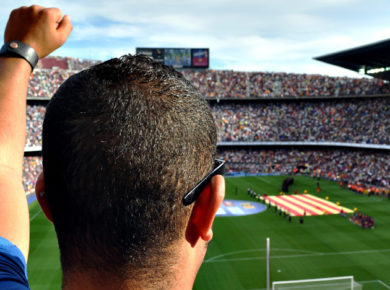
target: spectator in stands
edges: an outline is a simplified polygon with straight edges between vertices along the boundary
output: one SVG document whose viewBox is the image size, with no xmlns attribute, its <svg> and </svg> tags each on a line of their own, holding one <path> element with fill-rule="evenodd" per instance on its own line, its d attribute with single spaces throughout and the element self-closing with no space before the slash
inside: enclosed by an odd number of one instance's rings
<svg viewBox="0 0 390 290">
<path fill-rule="evenodd" d="M 260 173 L 266 173 L 293 174 L 294 169 L 300 164 L 306 164 L 310 173 L 314 176 L 347 182 L 351 184 L 351 190 L 362 192 L 368 188 L 374 186 L 376 194 L 385 194 L 390 183 L 390 178 L 387 173 L 390 171 L 390 158 L 389 154 L 381 152 L 338 150 L 305 150 L 289 149 L 269 150 L 253 149 L 249 150 L 225 149 L 219 149 L 219 158 L 227 160 L 226 169 L 227 172 Z M 362 186 L 355 186 L 358 182 Z M 379 192 L 376 188 L 380 188 Z"/>
<path fill-rule="evenodd" d="M 213 113 L 218 129 L 218 141 L 244 141 L 248 142 L 259 141 L 301 141 L 324 142 L 339 142 L 377 144 L 390 144 L 390 133 L 387 128 L 390 128 L 390 103 L 390 98 L 372 98 L 366 99 L 333 102 L 303 101 L 291 103 L 255 103 L 237 104 L 231 103 L 213 104 Z M 28 105 L 27 110 L 27 124 L 28 130 L 26 146 L 41 146 L 41 126 L 45 110 L 43 105 Z"/>
<path fill-rule="evenodd" d="M 45 113 L 45 107 L 41 105 L 27 105 L 27 129 L 26 142 L 25 146 L 28 147 L 37 146 L 41 146 L 42 140 L 42 125 Z"/>
<path fill-rule="evenodd" d="M 224 179 L 219 174 L 224 162 L 214 160 L 216 152 L 216 129 L 208 104 L 195 88 L 178 73 L 145 57 L 124 56 L 101 64 L 73 76 L 62 85 L 47 108 L 43 130 L 43 160 L 44 174 L 38 180 L 36 189 L 38 199 L 46 216 L 53 221 L 58 236 L 63 274 L 63 289 L 187 289 L 191 288 L 212 236 L 212 222 L 224 196 Z M 28 256 L 28 211 L 23 191 L 18 181 L 21 171 L 25 127 L 24 108 L 28 78 L 32 65 L 14 55 L 0 58 L 0 109 L 4 122 L 0 125 L 1 139 L 0 154 L 2 165 L 0 169 L 0 213 L 8 218 L 1 220 L 0 229 L 2 258 L 5 263 L 0 263 L 1 288 L 9 287 L 28 288 L 23 258 Z M 5 41 L 21 40 L 20 45 L 31 45 L 40 57 L 47 55 L 65 41 L 71 30 L 70 20 L 57 9 L 32 6 L 12 11 L 5 34 Z M 21 251 L 16 257 L 8 251 L 13 242 Z"/>
<path fill-rule="evenodd" d="M 275 141 L 279 142 L 288 141 L 337 142 L 379 144 L 390 144 L 390 133 L 387 128 L 390 128 L 390 98 L 370 98 L 368 99 L 340 100 L 336 102 L 332 101 L 315 101 L 251 103 L 229 103 L 213 104 L 213 113 L 218 129 L 219 141 L 244 141 L 248 142 L 259 141 Z"/>
<path fill-rule="evenodd" d="M 335 142 L 379 144 L 390 144 L 390 133 L 387 128 L 390 128 L 390 103 L 390 98 L 371 98 L 367 99 L 357 99 L 345 101 L 313 101 L 258 103 L 249 103 L 241 104 L 229 103 L 213 104 L 213 113 L 218 129 L 218 141 L 244 141 L 248 142 L 263 141 L 275 141 L 279 142 L 290 141 Z M 45 110 L 44 105 L 28 105 L 27 110 L 27 141 L 26 146 L 41 146 L 41 126 Z"/>
<path fill-rule="evenodd" d="M 388 94 L 390 90 L 389 84 L 377 79 L 362 78 L 358 79 L 343 77 L 332 77 L 320 75 L 295 74 L 281 73 L 253 72 L 216 71 L 211 70 L 212 71 L 200 72 L 184 71 L 183 74 L 197 86 L 206 97 L 213 98 L 280 98 L 291 97 L 296 98 L 322 96 L 340 96 L 365 95 Z"/>
<path fill-rule="evenodd" d="M 35 71 L 31 76 L 27 94 L 29 97 L 38 98 L 50 98 L 62 83 L 66 79 L 74 72 L 67 70 L 61 70 L 56 68 L 54 69 L 43 69 Z"/>
<path fill-rule="evenodd" d="M 183 75 L 192 82 L 201 92 L 207 98 L 228 99 L 232 98 L 236 99 L 249 98 L 292 98 L 315 97 L 332 96 L 330 97 L 347 96 L 357 96 L 390 94 L 390 89 L 389 84 L 377 79 L 370 79 L 364 78 L 358 79 L 343 77 L 332 77 L 321 75 L 293 74 L 281 73 L 253 72 L 242 72 L 208 70 L 204 72 L 183 71 Z M 43 64 L 40 64 L 38 68 L 34 73 L 31 79 L 31 85 L 28 91 L 28 96 L 37 98 L 50 98 L 60 84 L 72 74 L 99 62 L 95 61 L 67 58 L 59 58 L 55 61 L 47 61 Z"/>
<path fill-rule="evenodd" d="M 42 172 L 42 161 L 41 157 L 35 156 L 33 157 L 24 157 L 23 172 L 23 184 L 25 192 L 27 195 L 36 193 L 35 192 L 35 184 L 37 177 L 38 177 L 40 172 Z"/>
</svg>

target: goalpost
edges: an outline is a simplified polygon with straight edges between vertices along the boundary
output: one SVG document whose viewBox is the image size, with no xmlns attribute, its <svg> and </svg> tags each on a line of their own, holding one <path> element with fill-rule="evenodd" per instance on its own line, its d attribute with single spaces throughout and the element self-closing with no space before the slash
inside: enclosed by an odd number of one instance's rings
<svg viewBox="0 0 390 290">
<path fill-rule="evenodd" d="M 272 290 L 282 290 L 305 289 L 310 290 L 308 289 L 319 290 L 330 290 L 328 289 L 337 290 L 361 290 L 363 286 L 354 281 L 354 276 L 344 276 L 342 277 L 332 277 L 316 279 L 293 280 L 289 281 L 280 281 L 272 282 Z"/>
<path fill-rule="evenodd" d="M 353 276 L 342 276 L 340 277 L 332 277 L 313 279 L 294 280 L 286 281 L 276 281 L 272 282 L 272 290 L 331 290 L 362 290 L 363 286 L 355 281 Z M 266 238 L 266 278 L 267 290 L 270 290 L 270 238 Z"/>
</svg>

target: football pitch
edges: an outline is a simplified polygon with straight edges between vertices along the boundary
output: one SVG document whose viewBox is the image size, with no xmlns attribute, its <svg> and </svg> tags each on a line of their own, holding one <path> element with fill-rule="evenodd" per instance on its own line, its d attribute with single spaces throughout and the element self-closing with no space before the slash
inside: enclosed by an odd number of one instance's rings
<svg viewBox="0 0 390 290">
<path fill-rule="evenodd" d="M 272 281 L 307 279 L 353 275 L 356 281 L 362 284 L 364 289 L 390 289 L 390 200 L 375 196 L 363 196 L 341 188 L 335 183 L 320 179 L 321 193 L 317 193 L 316 188 L 317 180 L 303 176 L 294 176 L 294 183 L 290 188 L 290 194 L 296 190 L 300 193 L 306 191 L 313 196 L 323 199 L 328 196 L 329 202 L 338 203 L 343 207 L 351 209 L 357 208 L 359 212 L 372 216 L 375 221 L 375 229 L 363 229 L 339 214 L 327 214 L 303 217 L 303 223 L 300 223 L 300 216 L 292 217 L 291 223 L 286 216 L 275 210 L 272 206 L 257 214 L 234 216 L 221 216 L 216 218 L 213 229 L 214 237 L 195 283 L 194 289 L 266 289 L 266 237 L 270 238 L 271 249 L 270 260 L 270 276 Z M 31 289 L 61 289 L 61 279 L 58 247 L 53 228 L 45 219 L 36 202 L 30 204 L 31 241 L 28 271 Z M 247 187 L 261 194 L 279 195 L 282 182 L 286 176 L 226 177 L 226 200 L 240 200 L 246 207 L 245 201 L 259 202 L 247 194 Z"/>
</svg>

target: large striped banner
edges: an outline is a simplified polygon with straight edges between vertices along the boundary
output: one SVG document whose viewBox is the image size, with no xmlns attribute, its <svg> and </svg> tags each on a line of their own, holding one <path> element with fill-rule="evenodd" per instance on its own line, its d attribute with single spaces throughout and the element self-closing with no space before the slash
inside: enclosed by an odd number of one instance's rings
<svg viewBox="0 0 390 290">
<path fill-rule="evenodd" d="M 307 216 L 338 214 L 342 211 L 345 213 L 349 213 L 353 212 L 352 210 L 338 205 L 334 203 L 310 194 L 301 194 L 297 195 L 265 196 L 261 197 L 268 204 L 279 207 L 284 211 L 287 212 L 293 216 L 302 216 L 307 215 Z"/>
</svg>

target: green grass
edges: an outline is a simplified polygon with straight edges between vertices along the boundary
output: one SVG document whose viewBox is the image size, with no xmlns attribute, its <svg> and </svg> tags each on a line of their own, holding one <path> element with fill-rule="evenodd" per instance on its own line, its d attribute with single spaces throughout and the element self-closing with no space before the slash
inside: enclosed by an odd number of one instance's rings
<svg viewBox="0 0 390 290">
<path fill-rule="evenodd" d="M 331 201 L 335 202 L 339 201 L 341 205 L 352 209 L 356 207 L 363 213 L 373 216 L 376 224 L 375 229 L 363 229 L 351 223 L 345 218 L 338 215 L 305 217 L 304 224 L 299 224 L 299 218 L 294 218 L 291 224 L 271 208 L 264 212 L 259 214 L 241 217 L 220 217 L 215 220 L 214 229 L 214 239 L 209 248 L 205 261 L 202 266 L 195 284 L 195 289 L 260 289 L 266 287 L 266 238 L 269 237 L 271 242 L 271 281 L 305 279 L 353 275 L 357 281 L 382 280 L 385 284 L 390 284 L 390 216 L 390 201 L 381 197 L 371 196 L 362 196 L 340 188 L 337 184 L 324 180 L 320 180 L 322 192 L 319 196 L 323 197 L 328 196 Z M 247 193 L 247 187 L 253 188 L 257 193 L 279 194 L 282 181 L 285 177 L 279 176 L 270 177 L 254 177 L 230 178 L 226 180 L 227 190 L 227 198 L 252 200 Z M 290 189 L 291 193 L 296 189 L 301 193 L 305 188 L 312 194 L 316 193 L 316 180 L 306 177 L 296 176 Z M 238 195 L 234 194 L 236 185 L 238 189 Z M 364 289 L 372 289 L 368 283 Z M 212 258 L 221 255 L 225 255 L 219 258 Z"/>
<path fill-rule="evenodd" d="M 42 290 L 61 289 L 61 271 L 59 259 L 59 251 L 55 231 L 53 226 L 44 216 L 37 202 L 35 201 L 30 206 L 30 227 L 31 235 L 30 250 L 28 262 L 28 274 L 31 290 Z"/>
<path fill-rule="evenodd" d="M 356 207 L 363 213 L 373 216 L 375 220 L 375 229 L 363 229 L 351 223 L 345 218 L 338 215 L 305 217 L 304 224 L 300 224 L 297 217 L 290 223 L 271 208 L 260 214 L 238 217 L 217 217 L 214 224 L 214 237 L 196 281 L 194 289 L 261 289 L 266 287 L 266 265 L 265 254 L 266 238 L 269 237 L 271 242 L 271 281 L 319 278 L 326 277 L 353 275 L 357 281 L 380 280 L 390 285 L 390 208 L 390 201 L 384 198 L 373 196 L 362 196 L 340 188 L 337 184 L 321 179 L 322 197 L 328 196 L 332 202 L 340 201 L 341 205 L 352 209 Z M 31 244 L 28 271 L 31 289 L 60 289 L 61 280 L 58 247 L 53 228 L 40 212 L 37 203 L 30 205 L 31 227 Z M 227 199 L 254 200 L 247 195 L 247 188 L 250 187 L 259 193 L 279 194 L 282 181 L 285 177 L 279 176 L 269 177 L 243 177 L 226 179 Z M 305 188 L 312 194 L 316 194 L 316 180 L 306 177 L 294 176 L 294 183 L 290 188 L 291 192 L 297 189 L 301 193 Z M 363 289 L 385 289 L 373 284 L 365 283 Z"/>
</svg>

